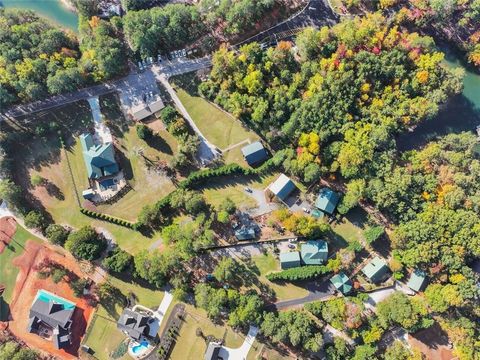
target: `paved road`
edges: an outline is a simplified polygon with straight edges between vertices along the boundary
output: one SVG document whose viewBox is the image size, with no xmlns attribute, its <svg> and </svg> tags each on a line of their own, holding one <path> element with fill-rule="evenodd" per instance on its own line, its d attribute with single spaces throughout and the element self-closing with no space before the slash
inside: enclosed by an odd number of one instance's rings
<svg viewBox="0 0 480 360">
<path fill-rule="evenodd" d="M 239 43 L 233 46 L 238 47 L 246 43 L 255 42 L 264 42 L 279 40 L 283 38 L 291 38 L 294 34 L 296 30 L 311 26 L 317 28 L 324 26 L 331 26 L 339 22 L 339 16 L 333 12 L 328 4 L 327 0 L 310 0 L 303 10 L 284 21 Z"/>
<path fill-rule="evenodd" d="M 192 128 L 198 136 L 200 140 L 200 144 L 197 155 L 202 163 L 207 163 L 215 158 L 218 153 L 215 146 L 209 142 L 199 129 L 182 103 L 178 97 L 175 91 L 169 83 L 166 75 L 160 72 L 157 77 L 160 82 L 166 89 L 177 107 L 182 115 L 189 123 Z"/>
<path fill-rule="evenodd" d="M 308 283 L 305 287 L 310 293 L 305 297 L 296 299 L 281 301 L 267 306 L 267 308 L 271 310 L 275 310 L 279 311 L 288 308 L 299 307 L 307 303 L 315 301 L 329 298 L 333 296 L 335 291 L 334 287 L 329 280 L 323 280 L 319 281 L 313 281 Z"/>
<path fill-rule="evenodd" d="M 162 72 L 168 77 L 175 75 L 189 72 L 208 67 L 212 64 L 208 56 L 203 58 L 190 60 L 184 59 L 166 62 L 140 73 L 133 72 L 123 78 L 113 81 L 81 89 L 75 92 L 54 96 L 43 100 L 16 106 L 11 108 L 0 116 L 15 118 L 29 114 L 50 109 L 81 100 L 83 100 L 113 92 L 120 92 L 122 100 L 122 105 L 129 106 L 132 99 L 138 98 L 138 94 L 144 93 L 145 89 L 150 90 L 155 86 L 155 76 L 158 72 Z"/>
</svg>

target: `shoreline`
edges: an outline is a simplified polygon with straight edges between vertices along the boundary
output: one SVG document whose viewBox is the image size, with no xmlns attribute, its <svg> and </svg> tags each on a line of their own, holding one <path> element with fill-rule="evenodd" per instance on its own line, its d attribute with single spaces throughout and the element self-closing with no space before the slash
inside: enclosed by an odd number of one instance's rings
<svg viewBox="0 0 480 360">
<path fill-rule="evenodd" d="M 72 12 L 77 13 L 77 9 L 76 8 L 71 0 L 60 0 L 61 5 L 68 10 Z"/>
</svg>

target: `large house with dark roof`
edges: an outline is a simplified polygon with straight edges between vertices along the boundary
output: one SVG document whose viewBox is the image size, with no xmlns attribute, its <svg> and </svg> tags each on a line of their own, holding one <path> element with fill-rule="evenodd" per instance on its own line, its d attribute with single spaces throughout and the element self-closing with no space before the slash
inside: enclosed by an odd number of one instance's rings
<svg viewBox="0 0 480 360">
<path fill-rule="evenodd" d="M 114 175 L 119 172 L 119 166 L 115 159 L 113 143 L 109 142 L 101 144 L 95 144 L 93 137 L 90 133 L 80 135 L 80 140 L 82 147 L 84 160 L 87 170 L 87 174 L 89 179 L 95 180 Z"/>
<path fill-rule="evenodd" d="M 146 315 L 142 313 L 125 308 L 118 321 L 117 322 L 117 328 L 123 332 L 132 339 L 138 341 L 145 337 L 150 338 L 154 338 L 159 327 L 152 324 L 157 320 L 154 318 Z"/>
<path fill-rule="evenodd" d="M 71 337 L 72 317 L 75 310 L 75 304 L 65 299 L 59 297 L 44 290 L 39 290 L 30 310 L 27 332 L 34 333 L 46 339 L 51 339 L 54 345 L 58 349 L 62 349 L 68 347 L 71 343 Z"/>
</svg>

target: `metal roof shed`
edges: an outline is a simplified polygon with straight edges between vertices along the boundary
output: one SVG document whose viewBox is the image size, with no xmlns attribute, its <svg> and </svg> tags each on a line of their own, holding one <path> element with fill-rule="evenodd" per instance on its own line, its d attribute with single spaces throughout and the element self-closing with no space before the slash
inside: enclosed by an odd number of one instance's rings
<svg viewBox="0 0 480 360">
<path fill-rule="evenodd" d="M 301 266 L 300 257 L 300 253 L 297 251 L 293 252 L 288 252 L 280 253 L 280 256 L 279 256 L 282 270 L 283 269 L 287 269 Z"/>
<path fill-rule="evenodd" d="M 273 182 L 273 183 L 269 185 L 268 190 L 269 190 L 277 197 L 281 200 L 284 201 L 296 187 L 292 180 L 285 175 L 286 174 L 281 174 L 278 179 Z"/>
<path fill-rule="evenodd" d="M 407 286 L 411 289 L 417 292 L 423 290 L 424 287 L 426 283 L 426 274 L 422 271 L 418 269 L 415 269 L 412 273 L 408 282 L 407 281 Z"/>
<path fill-rule="evenodd" d="M 352 283 L 350 279 L 342 272 L 330 278 L 330 281 L 338 291 L 345 295 L 349 293 L 352 289 Z"/>
<path fill-rule="evenodd" d="M 384 277 L 387 273 L 389 269 L 385 261 L 377 256 L 370 261 L 361 271 L 368 279 L 374 283 L 380 282 Z"/>
<path fill-rule="evenodd" d="M 318 196 L 315 202 L 315 207 L 324 212 L 331 215 L 335 210 L 340 198 L 340 195 L 329 188 L 322 188 L 319 192 Z"/>
<path fill-rule="evenodd" d="M 328 245 L 326 241 L 320 240 L 312 240 L 305 243 L 301 245 L 301 258 L 304 264 L 309 265 L 320 265 L 326 262 L 328 258 Z"/>
<path fill-rule="evenodd" d="M 243 155 L 246 161 L 249 165 L 255 165 L 260 163 L 267 159 L 267 153 L 264 147 L 260 141 L 257 141 L 253 143 L 246 146 L 241 149 Z"/>
</svg>

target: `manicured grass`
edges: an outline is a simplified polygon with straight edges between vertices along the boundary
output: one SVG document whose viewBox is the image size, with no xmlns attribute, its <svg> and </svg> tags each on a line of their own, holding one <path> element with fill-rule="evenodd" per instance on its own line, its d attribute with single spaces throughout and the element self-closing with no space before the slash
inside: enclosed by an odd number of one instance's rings
<svg viewBox="0 0 480 360">
<path fill-rule="evenodd" d="M 147 168 L 160 160 L 165 161 L 169 161 L 177 150 L 177 143 L 174 137 L 166 131 L 160 131 L 156 137 L 155 148 L 138 138 L 135 127 L 131 126 L 122 138 L 118 138 L 119 146 L 119 150 L 123 152 L 123 167 L 127 178 L 132 188 L 125 196 L 113 204 L 97 206 L 100 211 L 131 221 L 136 221 L 138 215 L 144 205 L 149 204 L 163 197 L 175 189 L 175 187 L 170 179 Z"/>
<path fill-rule="evenodd" d="M 87 188 L 88 185 L 82 153 L 81 144 L 77 141 L 68 152 L 68 156 L 75 181 L 75 186 L 69 173 L 65 152 L 62 152 L 60 163 L 51 165 L 45 164 L 39 172 L 43 177 L 47 179 L 57 187 L 63 195 L 63 197 L 50 196 L 44 190 L 40 194 L 43 204 L 51 215 L 56 223 L 65 224 L 78 228 L 88 225 L 104 229 L 112 235 L 117 243 L 124 249 L 132 253 L 135 253 L 142 249 L 147 248 L 155 241 L 154 237 L 148 238 L 136 231 L 106 222 L 90 218 L 80 213 L 77 201 L 75 197 L 75 187 L 78 191 L 81 200 L 81 190 Z"/>
<path fill-rule="evenodd" d="M 67 152 L 61 148 L 58 134 L 53 133 L 40 137 L 30 137 L 28 143 L 21 142 L 13 152 L 17 160 L 15 172 L 17 181 L 25 189 L 31 192 L 41 203 L 50 214 L 55 222 L 78 228 L 88 224 L 106 230 L 122 248 L 134 254 L 140 250 L 148 248 L 159 238 L 154 234 L 149 238 L 138 232 L 106 222 L 90 218 L 80 213 L 75 191 L 75 187 L 82 204 L 81 192 L 89 186 L 81 146 L 77 136 L 92 126 L 92 118 L 87 102 L 77 102 L 41 115 L 34 119 L 38 123 L 46 123 L 55 118 L 67 145 Z M 117 202 L 110 205 L 102 205 L 98 207 L 99 211 L 135 222 L 142 207 L 159 199 L 174 189 L 172 182 L 165 177 L 149 170 L 148 162 L 154 163 L 159 160 L 169 161 L 178 149 L 175 138 L 162 129 L 153 143 L 148 144 L 138 138 L 134 126 L 129 126 L 119 109 L 116 97 L 109 95 L 100 99 L 102 111 L 112 130 L 117 143 L 118 155 L 133 189 Z M 47 180 L 49 186 L 40 186 L 34 189 L 30 184 L 31 174 L 38 174 Z M 73 181 L 68 168 L 67 154 L 73 176 Z"/>
<path fill-rule="evenodd" d="M 345 247 L 354 241 L 362 242 L 363 236 L 363 231 L 365 230 L 366 218 L 366 214 L 363 210 L 359 208 L 355 208 L 350 211 L 347 215 L 343 217 L 341 221 L 332 223 L 332 229 L 334 233 L 334 237 L 332 240 L 337 247 Z"/>
<path fill-rule="evenodd" d="M 228 197 L 235 202 L 236 206 L 240 209 L 243 210 L 256 207 L 258 205 L 256 200 L 245 191 L 245 187 L 261 190 L 265 189 L 278 175 L 277 173 L 273 173 L 260 176 L 246 176 L 222 177 L 210 180 L 207 185 L 199 189 L 204 195 L 208 203 L 216 207 L 221 204 L 224 199 Z"/>
<path fill-rule="evenodd" d="M 83 343 L 92 348 L 95 352 L 95 356 L 100 360 L 106 360 L 110 359 L 109 354 L 118 347 L 118 346 L 126 337 L 122 332 L 117 329 L 116 323 L 123 309 L 122 304 L 115 304 L 114 308 L 108 309 L 101 305 L 97 309 L 94 321 L 91 326 L 90 331 L 87 335 Z M 158 307 L 163 297 L 164 293 L 157 290 L 151 290 L 138 284 L 113 277 L 109 277 L 109 282 L 116 287 L 127 297 L 128 292 L 132 292 L 138 298 L 137 303 L 153 309 Z"/>
<path fill-rule="evenodd" d="M 287 355 L 282 355 L 281 353 L 274 349 L 267 347 L 267 345 L 260 343 L 256 340 L 255 340 L 247 356 L 246 360 L 268 359 L 269 360 L 291 360 L 295 358 Z"/>
<path fill-rule="evenodd" d="M 206 337 L 210 335 L 218 339 L 225 338 L 224 345 L 233 348 L 240 347 L 244 340 L 244 335 L 234 332 L 230 327 L 226 326 L 217 325 L 208 319 L 205 310 L 197 309 L 190 305 L 186 305 L 186 310 L 187 314 L 181 328 L 170 357 L 171 360 L 197 360 L 203 358 L 208 343 L 202 338 L 196 335 L 197 328 L 201 329 L 204 336 Z"/>
<path fill-rule="evenodd" d="M 188 74 L 173 78 L 173 82 L 176 86 L 177 95 L 200 130 L 207 139 L 216 146 L 223 150 L 230 146 L 238 143 L 247 139 L 253 141 L 258 139 L 258 135 L 244 127 L 242 123 L 199 96 L 196 91 L 196 86 L 198 82 L 194 73 Z"/>
<path fill-rule="evenodd" d="M 17 257 L 22 255 L 24 251 L 24 247 L 27 240 L 31 240 L 41 242 L 41 240 L 31 234 L 17 223 L 17 229 L 10 243 L 0 255 L 0 283 L 6 286 L 3 295 L 4 301 L 8 304 L 11 300 L 15 286 L 19 268 L 12 265 L 12 260 Z M 8 315 L 8 309 L 2 300 L 0 307 L 0 320 Z"/>
<path fill-rule="evenodd" d="M 308 291 L 305 289 L 292 283 L 284 282 L 286 283 L 272 282 L 266 279 L 265 275 L 271 272 L 281 270 L 279 261 L 270 253 L 266 254 L 268 255 L 263 255 L 252 257 L 252 260 L 259 273 L 258 278 L 261 282 L 271 288 L 274 292 L 276 296 L 277 301 L 287 300 L 296 298 L 300 298 L 304 297 L 308 295 Z"/>
</svg>

